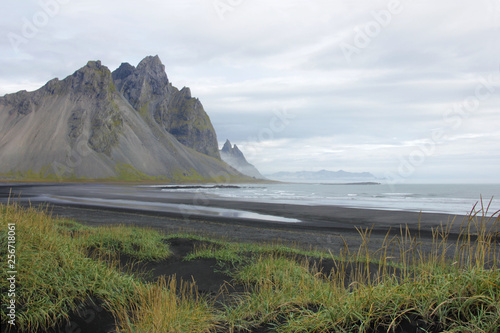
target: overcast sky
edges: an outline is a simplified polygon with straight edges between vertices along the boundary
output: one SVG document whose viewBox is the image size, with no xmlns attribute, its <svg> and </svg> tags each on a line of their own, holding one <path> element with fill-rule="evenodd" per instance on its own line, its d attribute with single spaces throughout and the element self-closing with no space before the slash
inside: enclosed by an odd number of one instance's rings
<svg viewBox="0 0 500 333">
<path fill-rule="evenodd" d="M 237 144 L 251 162 L 264 174 L 280 171 L 322 170 L 367 171 L 395 182 L 438 182 L 500 181 L 500 0 L 383 0 L 232 0 L 134 1 L 58 0 L 22 1 L 3 0 L 0 27 L 0 96 L 23 89 L 35 90 L 54 77 L 64 78 L 91 60 L 100 60 L 113 71 L 124 61 L 136 65 L 147 55 L 158 55 L 164 64 L 170 81 L 177 87 L 190 86 L 193 95 L 201 100 L 216 129 L 221 147 L 226 138 Z"/>
</svg>

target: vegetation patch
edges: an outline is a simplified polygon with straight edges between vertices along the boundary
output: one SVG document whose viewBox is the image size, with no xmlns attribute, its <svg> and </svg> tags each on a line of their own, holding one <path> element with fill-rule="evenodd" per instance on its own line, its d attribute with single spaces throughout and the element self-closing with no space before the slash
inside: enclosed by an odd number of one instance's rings
<svg viewBox="0 0 500 333">
<path fill-rule="evenodd" d="M 192 182 L 190 183 L 197 182 L 202 182 L 205 178 L 195 170 L 193 169 L 189 169 L 191 170 L 186 170 L 178 171 L 173 173 L 172 179 L 177 182 Z"/>
<path fill-rule="evenodd" d="M 367 250 L 371 230 L 360 230 L 362 245 L 357 249 L 345 249 L 335 254 L 289 247 L 278 244 L 261 244 L 239 243 L 192 234 L 163 234 L 153 230 L 122 226 L 88 227 L 73 221 L 54 218 L 43 211 L 11 205 L 0 207 L 0 242 L 7 244 L 9 222 L 16 225 L 16 330 L 20 332 L 45 332 L 67 325 L 92 325 L 82 320 L 90 311 L 94 313 L 93 324 L 99 327 L 113 326 L 119 332 L 455 332 L 497 332 L 500 325 L 500 274 L 497 238 L 499 223 L 498 212 L 491 217 L 472 213 L 463 223 L 459 238 L 451 241 L 446 226 L 434 230 L 434 246 L 432 250 L 423 249 L 417 236 L 402 228 L 399 237 L 388 237 L 380 250 L 374 253 Z M 148 271 L 153 275 L 135 274 L 136 266 L 125 270 L 119 263 L 120 255 L 142 263 L 140 269 Z M 2 269 L 1 290 L 7 289 L 7 272 Z M 1 311 L 2 322 L 7 324 L 8 314 L 4 305 Z M 3 262 L 7 262 L 7 248 L 2 246 L 0 253 Z M 2 293 L 2 305 L 10 301 L 7 293 Z M 12 327 L 2 323 L 3 332 Z M 97 255 L 89 256 L 89 248 Z"/>
<path fill-rule="evenodd" d="M 115 170 L 118 175 L 115 180 L 126 181 L 133 181 L 131 182 L 140 181 L 165 181 L 167 178 L 160 176 L 151 176 L 144 173 L 138 170 L 129 164 L 119 163 L 115 165 Z"/>
<path fill-rule="evenodd" d="M 95 251 L 93 254 L 100 256 L 113 256 L 117 254 L 123 255 L 124 254 L 136 260 L 142 260 L 157 261 L 168 257 L 171 253 L 169 249 L 168 244 L 162 243 L 162 235 L 155 231 L 149 229 L 134 227 L 112 226 L 104 226 L 99 228 L 83 228 L 77 231 L 76 238 L 83 246 Z"/>
</svg>

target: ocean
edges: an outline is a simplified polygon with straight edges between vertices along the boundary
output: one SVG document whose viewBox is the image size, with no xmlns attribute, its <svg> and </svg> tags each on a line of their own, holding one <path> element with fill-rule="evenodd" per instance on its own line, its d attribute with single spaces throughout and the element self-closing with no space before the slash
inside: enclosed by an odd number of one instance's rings
<svg viewBox="0 0 500 333">
<path fill-rule="evenodd" d="M 396 185 L 386 184 L 323 184 L 304 183 L 298 184 L 280 183 L 274 184 L 246 184 L 234 186 L 224 186 L 214 187 L 210 185 L 188 186 L 163 187 L 162 191 L 182 191 L 202 193 L 207 196 L 225 199 L 277 203 L 287 203 L 303 205 L 337 205 L 346 207 L 374 209 L 442 213 L 447 213 L 461 215 L 468 214 L 476 204 L 476 211 L 481 210 L 481 200 L 485 208 L 489 205 L 488 216 L 500 210 L 500 184 L 400 184 Z"/>
</svg>

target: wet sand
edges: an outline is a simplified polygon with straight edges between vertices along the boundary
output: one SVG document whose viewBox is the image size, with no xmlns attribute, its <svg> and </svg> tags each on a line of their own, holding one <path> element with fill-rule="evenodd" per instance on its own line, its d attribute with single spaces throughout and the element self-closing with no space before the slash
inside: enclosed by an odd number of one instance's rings
<svg viewBox="0 0 500 333">
<path fill-rule="evenodd" d="M 170 191 L 166 192 L 158 188 L 134 185 L 98 184 L 0 184 L 0 200 L 4 202 L 10 197 L 28 204 L 28 200 L 34 205 L 49 203 L 50 211 L 55 215 L 71 218 L 88 225 L 121 224 L 150 227 L 170 232 L 187 231 L 239 241 L 266 242 L 282 242 L 308 248 L 317 248 L 335 252 L 343 248 L 346 242 L 351 249 L 358 247 L 362 242 L 357 229 L 372 229 L 369 247 L 376 251 L 380 246 L 387 233 L 398 236 L 407 225 L 414 235 L 420 235 L 422 241 L 430 243 L 432 239 L 432 229 L 453 220 L 452 237 L 465 217 L 446 214 L 418 213 L 414 212 L 348 208 L 335 205 L 317 205 L 313 206 L 232 200 L 228 200 L 195 193 Z M 300 222 L 280 222 L 279 217 L 287 219 L 300 220 Z M 252 215 L 246 216 L 248 212 L 267 216 Z M 272 220 L 266 219 L 268 215 L 278 219 Z M 205 206 L 212 211 L 202 211 Z M 223 213 L 216 213 L 220 208 Z"/>
</svg>

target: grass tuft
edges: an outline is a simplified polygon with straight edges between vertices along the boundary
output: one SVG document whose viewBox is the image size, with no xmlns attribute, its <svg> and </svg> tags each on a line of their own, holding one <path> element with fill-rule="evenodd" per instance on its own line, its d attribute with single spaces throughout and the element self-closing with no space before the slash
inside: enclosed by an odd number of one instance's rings
<svg viewBox="0 0 500 333">
<path fill-rule="evenodd" d="M 89 249 L 97 251 L 96 255 L 112 256 L 116 253 L 128 255 L 137 260 L 143 260 L 156 261 L 167 258 L 171 253 L 167 244 L 162 241 L 164 236 L 156 231 L 145 228 L 118 226 L 104 226 L 97 229 L 93 228 L 87 228 L 83 230 L 79 230 L 76 237 L 81 244 Z"/>
<path fill-rule="evenodd" d="M 118 308 L 117 313 L 118 320 L 121 324 L 120 332 L 210 332 L 215 326 L 216 316 L 210 307 L 209 302 L 199 296 L 197 293 L 195 284 L 191 282 L 182 282 L 178 287 L 175 276 L 167 278 L 160 278 L 156 283 L 146 284 L 137 284 L 135 290 L 135 302 L 132 304 L 127 304 Z M 180 291 L 176 293 L 179 288 Z"/>
</svg>

